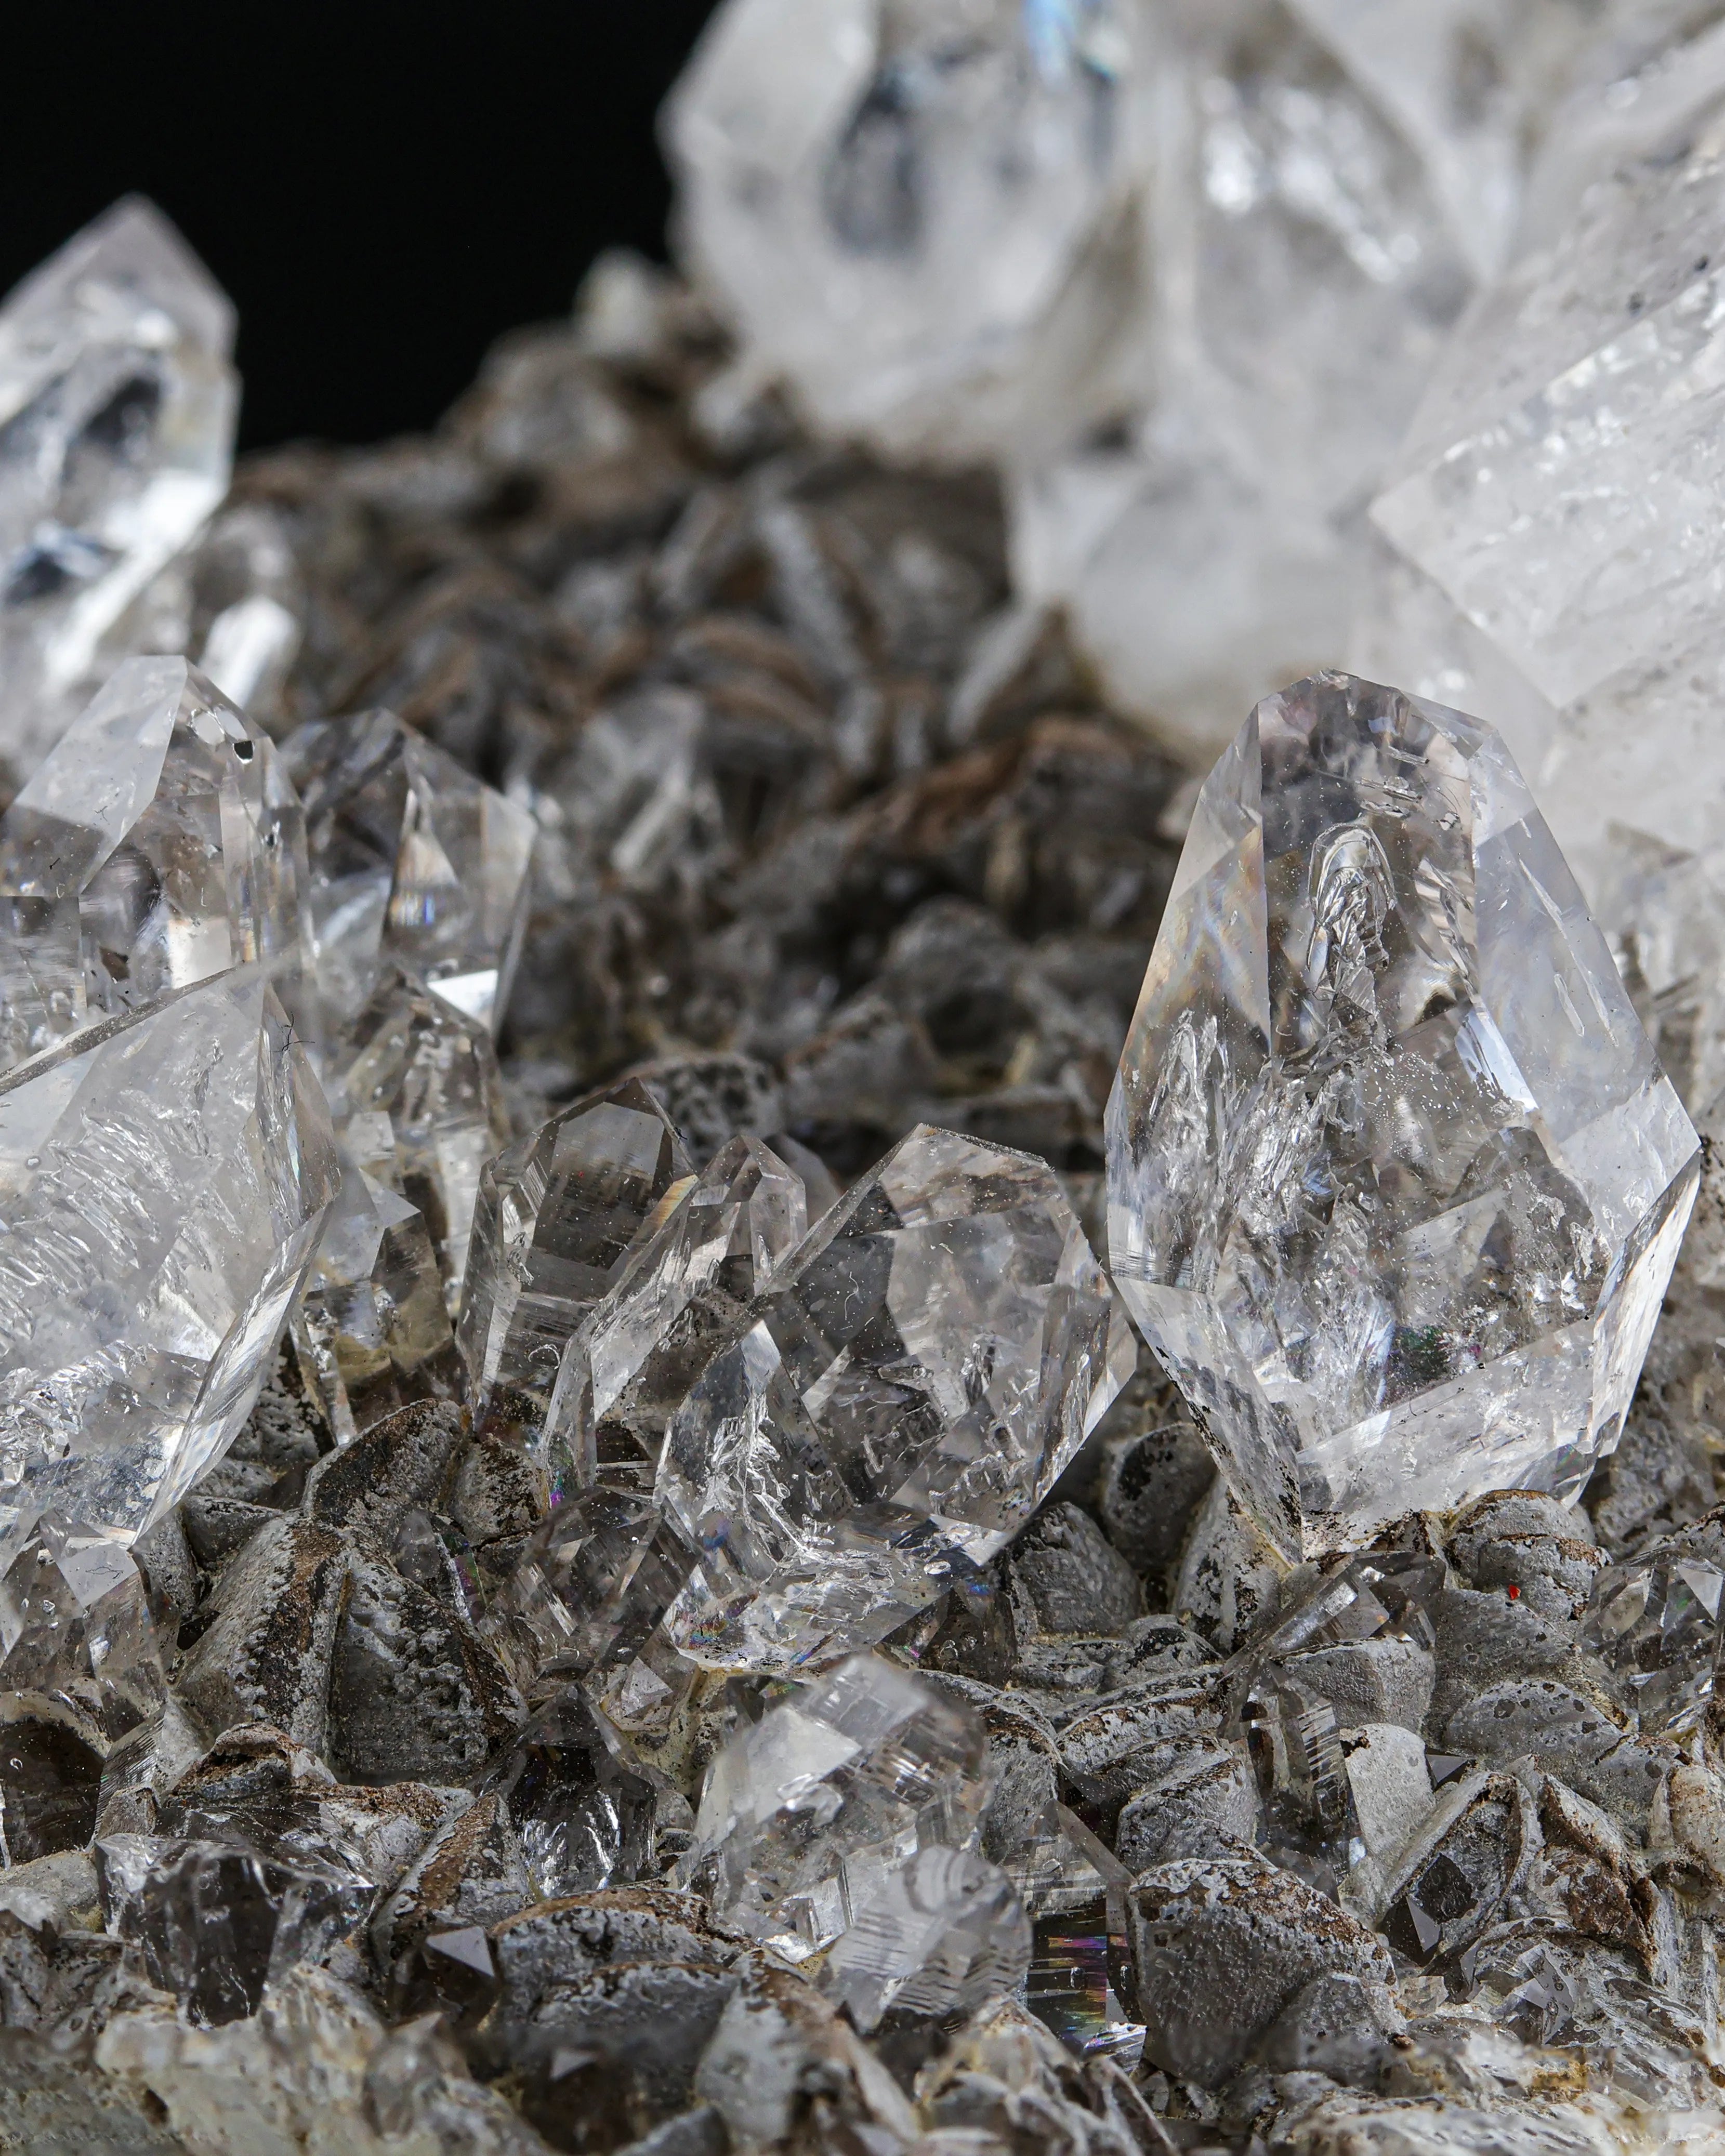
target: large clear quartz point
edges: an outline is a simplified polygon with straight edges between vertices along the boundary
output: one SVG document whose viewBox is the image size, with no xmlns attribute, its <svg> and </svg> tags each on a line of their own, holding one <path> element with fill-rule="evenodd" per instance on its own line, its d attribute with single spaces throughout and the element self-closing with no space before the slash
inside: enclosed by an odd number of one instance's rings
<svg viewBox="0 0 1725 2156">
<path fill-rule="evenodd" d="M 711 1666 L 786 1669 L 875 1642 L 1005 1544 L 1045 1496 L 1132 1368 L 1129 1331 L 1055 1174 L 1032 1156 L 922 1126 L 852 1188 L 775 1271 L 737 1338 L 708 1364 L 669 1424 L 659 1468 L 658 1491 L 701 1560 L 667 1620 L 678 1650 Z"/>
<path fill-rule="evenodd" d="M 963 461 L 999 451 L 1034 429 L 1101 418 L 1134 278 L 1135 101 L 1144 98 L 1149 16 L 1134 0 L 1076 0 L 1027 8 L 1016 0 L 909 7 L 896 0 L 845 0 L 812 8 L 796 0 L 732 0 L 717 14 L 666 111 L 667 142 L 682 180 L 681 236 L 698 269 L 739 325 L 747 366 L 758 376 L 783 377 L 822 429 L 842 436 L 867 435 L 892 451 Z"/>
<path fill-rule="evenodd" d="M 476 1427 L 545 1454 L 548 1417 L 564 1348 L 586 1315 L 616 1286 L 637 1248 L 654 1235 L 688 1188 L 692 1172 L 675 1130 L 656 1101 L 637 1081 L 629 1080 L 563 1109 L 530 1137 L 515 1142 L 484 1168 L 459 1333 L 473 1384 Z"/>
<path fill-rule="evenodd" d="M 1656 1059 L 1576 885 L 1502 742 L 1474 719 L 1335 673 L 1263 701 L 1204 783 L 1134 1019 L 1107 1114 L 1111 1261 L 1117 1286 L 1203 1424 L 1225 1475 L 1272 1540 L 1291 1554 L 1357 1544 L 1389 1518 L 1509 1486 L 1578 1493 L 1596 1458 L 1615 1445 L 1697 1188 L 1698 1139 Z"/>
<path fill-rule="evenodd" d="M 1717 58 L 1671 54 L 1668 86 L 1705 89 L 1701 104 L 1638 93 L 1632 78 L 1599 101 L 1602 119 L 1614 104 L 1634 127 L 1663 112 L 1666 126 L 1611 147 L 1625 160 L 1585 187 L 1572 172 L 1556 239 L 1527 253 L 1479 298 L 1457 327 L 1370 515 L 1384 550 L 1354 641 L 1358 662 L 1476 712 L 1498 727 L 1534 784 L 1543 812 L 1590 898 L 1595 896 L 1607 824 L 1615 819 L 1691 852 L 1713 843 L 1725 801 L 1717 599 L 1725 560 L 1720 510 L 1725 497 L 1725 383 L 1717 364 L 1718 316 L 1725 292 L 1725 80 Z"/>
<path fill-rule="evenodd" d="M 316 1026 L 305 973 L 305 838 L 298 803 L 271 742 L 181 658 L 141 658 L 126 661 L 40 765 L 0 821 L 0 1069 L 34 1054 L 104 1015 L 126 1012 L 240 963 L 261 963 L 304 1034 Z"/>
<path fill-rule="evenodd" d="M 316 721 L 298 729 L 284 747 L 284 758 L 305 803 L 313 865 L 311 908 L 321 984 L 336 1021 L 352 1019 L 373 991 L 384 963 L 392 960 L 494 1034 L 503 1014 L 523 932 L 535 827 L 532 818 L 389 712 L 375 711 L 356 716 Z"/>
<path fill-rule="evenodd" d="M 232 306 L 168 221 L 147 201 L 131 196 L 114 205 L 16 287 L 0 307 L 0 752 L 20 776 L 28 772 L 91 691 L 109 636 L 113 658 L 127 648 L 116 625 L 157 572 L 186 547 L 227 490 L 239 389 L 229 361 L 236 321 Z"/>
<path fill-rule="evenodd" d="M 484 1027 L 393 963 L 384 965 L 369 999 L 331 1045 L 326 1058 L 326 1083 L 345 1148 L 376 1181 L 387 1185 L 419 1213 L 435 1255 L 451 1319 L 458 1309 L 483 1169 L 509 1137 L 501 1079 L 490 1034 Z"/>
<path fill-rule="evenodd" d="M 990 1788 L 987 1735 L 977 1715 L 931 1685 L 880 1658 L 856 1655 L 734 1735 L 709 1769 L 690 1850 L 680 1864 L 679 1881 L 706 1894 L 717 1915 L 796 1962 L 804 1961 L 848 1932 L 857 1910 L 925 1849 L 971 1847 Z"/>
<path fill-rule="evenodd" d="M 167 1681 L 143 1578 L 130 1552 L 110 1537 L 51 1512 L 40 1517 L 25 1536 L 0 1581 L 0 1689 L 58 1696 L 74 1702 L 106 1738 L 116 1738 L 147 1718 L 161 1704 Z"/>
<path fill-rule="evenodd" d="M 775 1264 L 801 1237 L 807 1227 L 807 1196 L 801 1177 L 761 1141 L 738 1135 L 721 1148 L 651 1240 L 637 1251 L 621 1277 L 565 1348 L 550 1413 L 549 1455 L 590 1481 L 603 1460 L 657 1459 L 666 1424 L 718 1346 L 727 1345 Z"/>
<path fill-rule="evenodd" d="M 256 969 L 239 969 L 99 1025 L 0 1078 L 0 1529 L 17 1534 L 49 1509 L 126 1541 L 164 1515 L 219 1457 L 241 1427 L 274 1361 L 278 1333 L 313 1255 L 338 1178 L 333 1139 L 321 1091 L 268 983 Z"/>
</svg>

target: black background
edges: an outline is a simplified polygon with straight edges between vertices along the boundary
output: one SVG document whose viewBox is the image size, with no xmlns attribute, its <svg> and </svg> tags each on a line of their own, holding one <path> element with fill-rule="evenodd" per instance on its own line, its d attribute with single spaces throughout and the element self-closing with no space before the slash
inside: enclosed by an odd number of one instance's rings
<svg viewBox="0 0 1725 2156">
<path fill-rule="evenodd" d="M 139 188 L 167 209 L 239 306 L 243 447 L 305 436 L 359 442 L 428 425 L 467 382 L 493 336 L 516 323 L 564 313 L 584 267 L 603 245 L 623 243 L 661 256 L 669 189 L 654 136 L 654 113 L 711 10 L 713 0 L 479 0 L 456 6 L 308 5 L 242 0 L 221 11 L 172 0 L 57 0 L 54 5 L 12 8 L 0 44 L 0 289 L 6 289 L 120 193 Z"/>
</svg>

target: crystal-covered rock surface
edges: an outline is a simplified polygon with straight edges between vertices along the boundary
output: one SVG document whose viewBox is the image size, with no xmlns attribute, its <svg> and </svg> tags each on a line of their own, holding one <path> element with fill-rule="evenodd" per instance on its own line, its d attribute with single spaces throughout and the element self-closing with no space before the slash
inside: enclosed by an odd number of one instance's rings
<svg viewBox="0 0 1725 2156">
<path fill-rule="evenodd" d="M 691 1171 L 681 1145 L 660 1106 L 638 1081 L 628 1081 L 559 1112 L 533 1134 L 507 1147 L 484 1167 L 459 1332 L 473 1383 L 477 1426 L 527 1445 L 543 1458 L 547 1421 L 564 1348 L 586 1314 L 617 1284 L 636 1248 L 655 1231 L 687 1188 Z"/>
<path fill-rule="evenodd" d="M 1715 361 L 1725 208 L 1725 83 L 1717 63 L 1671 53 L 1671 78 L 1705 86 L 1699 111 L 1681 102 L 1618 167 L 1570 195 L 1555 239 L 1528 253 L 1478 300 L 1458 327 L 1370 516 L 1384 547 L 1380 584 L 1363 606 L 1355 661 L 1477 713 L 1497 726 L 1533 783 L 1544 814 L 1591 897 L 1607 824 L 1617 820 L 1688 851 L 1711 844 L 1725 793 L 1725 760 L 1716 724 L 1719 680 L 1715 644 L 1722 391 Z M 1626 74 L 1615 108 L 1658 115 L 1662 104 Z"/>
<path fill-rule="evenodd" d="M 312 1257 L 337 1180 L 332 1137 L 322 1096 L 265 978 L 241 968 L 97 1026 L 0 1079 L 0 1209 L 8 1226 L 0 1256 L 0 1525 L 18 1532 L 49 1508 L 126 1540 L 169 1510 L 228 1448 L 274 1363 L 277 1334 Z"/>
<path fill-rule="evenodd" d="M 0 1068 L 39 1051 L 100 1017 L 139 1009 L 173 991 L 242 963 L 260 963 L 303 1033 L 316 1033 L 316 1014 L 306 976 L 306 839 L 298 803 L 272 743 L 183 659 L 145 658 L 126 661 L 48 755 L 0 820 Z"/>
<path fill-rule="evenodd" d="M 104 647 L 125 613 L 158 572 L 186 547 L 227 490 L 239 387 L 229 362 L 235 327 L 233 307 L 169 222 L 147 201 L 131 196 L 114 205 L 15 288 L 0 309 L 0 752 L 19 776 L 28 773 L 95 685 Z"/>
<path fill-rule="evenodd" d="M 533 819 L 388 711 L 305 725 L 285 742 L 282 757 L 305 803 L 313 863 L 311 911 L 321 983 L 335 1019 L 351 1020 L 373 992 L 382 965 L 392 960 L 464 1014 L 495 1033 L 506 1004 L 524 923 L 534 829 Z"/>
<path fill-rule="evenodd" d="M 1116 1281 L 1199 1416 L 1229 1478 L 1273 1541 L 1291 1554 L 1358 1543 L 1384 1519 L 1503 1486 L 1576 1491 L 1618 1435 L 1695 1194 L 1698 1141 L 1646 1040 L 1563 858 L 1500 740 L 1474 720 L 1342 675 L 1321 675 L 1261 703 L 1204 785 L 1109 1108 L 1110 1244 Z"/>
<path fill-rule="evenodd" d="M 855 1656 L 738 1732 L 714 1761 L 701 1798 L 692 1844 L 678 1876 L 707 1896 L 716 1914 L 796 1963 L 804 1961 L 848 1931 L 860 1907 L 922 1850 L 972 1846 L 989 1788 L 987 1738 L 978 1717 L 923 1681 L 874 1656 Z"/>
<path fill-rule="evenodd" d="M 896 0 L 850 0 L 814 10 L 785 0 L 734 0 L 719 13 L 665 112 L 665 137 L 683 182 L 681 239 L 740 326 L 747 367 L 760 377 L 782 377 L 824 430 L 950 462 L 1000 451 L 1025 434 L 1105 415 L 1111 370 L 1129 326 L 1137 271 L 1132 198 L 1151 24 L 1137 0 L 1075 0 L 1026 8 L 1014 0 L 910 8 Z"/>
<path fill-rule="evenodd" d="M 1136 1348 L 1057 1177 L 1032 1157 L 924 1126 L 855 1184 L 775 1271 L 736 1338 L 710 1362 L 668 1424 L 657 1491 L 701 1559 L 667 1620 L 679 1650 L 714 1667 L 789 1668 L 820 1654 L 878 1640 L 963 1572 L 995 1555 L 1035 1509 L 1131 1372 Z"/>
</svg>

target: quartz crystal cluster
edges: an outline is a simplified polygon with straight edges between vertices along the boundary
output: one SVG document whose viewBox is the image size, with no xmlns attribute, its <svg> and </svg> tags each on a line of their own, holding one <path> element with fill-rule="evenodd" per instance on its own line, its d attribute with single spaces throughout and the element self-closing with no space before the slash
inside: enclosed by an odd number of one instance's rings
<svg viewBox="0 0 1725 2156">
<path fill-rule="evenodd" d="M 1712 834 L 1642 808 L 1683 790 L 1651 701 L 1609 737 L 1594 837 L 1543 818 L 1547 763 L 1484 693 L 1320 674 L 1263 702 L 1202 789 L 1165 746 L 1217 741 L 1354 605 L 1388 636 L 1417 586 L 1508 651 L 1566 547 L 1605 548 L 1540 633 L 1553 654 L 1673 650 L 1702 627 L 1711 507 L 1703 346 L 1640 398 L 1709 250 L 1707 6 L 827 3 L 724 7 L 671 116 L 685 241 L 731 323 L 666 272 L 607 257 L 568 322 L 511 337 L 437 433 L 375 450 L 272 453 L 99 631 L 96 704 L 3 706 L 23 788 L 0 822 L 0 2148 L 588 2156 L 1712 2156 L 1725 2138 L 1718 1974 L 1725 1771 L 1716 1676 L 1725 1554 L 1725 1205 Z M 1389 461 L 1423 381 L 1512 315 L 1513 515 L 1486 571 L 1475 418 Z M 1577 305 L 1584 227 L 1635 261 L 1645 340 Z M 1636 521 L 1600 539 L 1585 505 L 1622 499 L 1619 416 L 1647 475 Z M 120 463 L 141 485 L 162 445 L 129 418 Z M 105 485 L 116 463 L 99 425 L 66 469 Z M 1132 679 L 1164 746 L 1102 701 Z"/>
</svg>

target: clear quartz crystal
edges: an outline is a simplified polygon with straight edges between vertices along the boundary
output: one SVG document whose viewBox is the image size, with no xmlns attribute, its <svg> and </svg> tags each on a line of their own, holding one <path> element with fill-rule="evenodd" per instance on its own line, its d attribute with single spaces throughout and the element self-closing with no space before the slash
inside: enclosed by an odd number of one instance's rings
<svg viewBox="0 0 1725 2156">
<path fill-rule="evenodd" d="M 315 1250 L 338 1178 L 332 1135 L 321 1091 L 265 978 L 243 968 L 182 991 L 146 1009 L 102 1023 L 0 1079 L 0 1214 L 8 1230 L 0 1251 L 0 1524 L 16 1534 L 50 1508 L 126 1541 L 164 1515 L 222 1455 L 243 1424 L 274 1361 L 278 1334 Z"/>
<path fill-rule="evenodd" d="M 105 656 L 124 656 L 123 618 L 156 576 L 192 539 L 227 490 L 239 387 L 229 362 L 235 326 L 233 307 L 167 220 L 146 200 L 128 196 L 97 218 L 14 289 L 0 307 L 0 756 L 25 776 L 90 694 Z"/>
<path fill-rule="evenodd" d="M 1163 1363 L 1178 1380 L 1233 1486 L 1275 1543 L 1293 1556 L 1361 1543 L 1383 1521 L 1505 1486 L 1579 1491 L 1596 1458 L 1615 1444 L 1695 1194 L 1698 1140 L 1640 1027 L 1603 938 L 1503 744 L 1476 721 L 1342 675 L 1323 675 L 1260 704 L 1202 790 L 1107 1111 L 1110 1237 L 1114 1278 Z"/>
<path fill-rule="evenodd" d="M 821 1987 L 842 2005 L 855 2026 L 866 2033 L 887 2015 L 946 2022 L 964 2018 L 990 2000 L 1015 1991 L 1028 1974 L 1031 1955 L 1031 1928 L 1006 1874 L 973 1851 L 935 1845 L 919 1849 L 906 1864 L 879 1879 L 853 1903 L 849 1927 L 830 1948 L 820 1970 Z"/>
<path fill-rule="evenodd" d="M 654 1235 L 688 1188 L 691 1171 L 677 1135 L 660 1106 L 638 1081 L 627 1081 L 574 1103 L 487 1163 L 483 1174 L 459 1334 L 473 1383 L 476 1427 L 526 1445 L 543 1458 L 547 1421 L 564 1348 L 588 1313 L 615 1286 L 635 1251 Z"/>
<path fill-rule="evenodd" d="M 317 1030 L 305 971 L 306 838 L 298 803 L 271 742 L 182 659 L 141 658 L 126 661 L 67 731 L 0 819 L 0 1068 L 8 1067 L 102 1017 L 141 1008 L 168 993 L 243 963 L 261 963 L 304 1035 Z"/>
<path fill-rule="evenodd" d="M 1101 416 L 1136 280 L 1132 192 L 1150 23 L 1137 0 L 847 0 L 812 9 L 794 0 L 732 0 L 717 13 L 666 111 L 666 138 L 682 184 L 681 235 L 686 250 L 739 326 L 747 366 L 759 377 L 782 377 L 824 430 L 870 437 L 890 449 L 961 462 L 998 451 L 1032 431 Z"/>
<path fill-rule="evenodd" d="M 1609 938 L 1620 973 L 1666 1073 L 1697 1121 L 1725 1088 L 1725 857 L 1715 847 L 1695 855 L 1620 824 L 1611 824 L 1596 854 L 1594 903 L 1596 916 Z"/>
<path fill-rule="evenodd" d="M 1043 1499 L 1132 1370 L 1136 1349 L 1057 1177 L 1044 1163 L 1007 1148 L 921 1126 L 850 1190 L 773 1274 L 738 1337 L 712 1360 L 670 1422 L 659 1468 L 658 1491 L 701 1560 L 667 1620 L 678 1650 L 709 1666 L 781 1670 L 875 1641 L 1004 1545 Z"/>
<path fill-rule="evenodd" d="M 796 1962 L 803 1962 L 847 1932 L 857 1910 L 922 1849 L 967 1849 L 973 1844 L 990 1785 L 986 1732 L 972 1711 L 894 1665 L 868 1655 L 854 1656 L 737 1733 L 714 1761 L 701 1798 L 691 1849 L 680 1865 L 678 1880 L 706 1895 L 717 1915 Z"/>
<path fill-rule="evenodd" d="M 1612 151 L 1630 154 L 1587 187 L 1573 183 L 1551 244 L 1531 249 L 1476 300 L 1455 331 L 1370 517 L 1384 549 L 1354 640 L 1358 661 L 1469 709 L 1497 726 L 1531 778 L 1553 833 L 1593 896 L 1608 823 L 1617 820 L 1689 852 L 1712 843 L 1725 797 L 1725 755 L 1716 721 L 1721 687 L 1715 618 L 1722 567 L 1720 316 L 1725 266 L 1718 240 L 1725 206 L 1725 78 L 1718 58 L 1691 71 L 1673 54 L 1674 76 L 1706 87 L 1699 106 L 1646 102 L 1667 124 Z"/>
<path fill-rule="evenodd" d="M 315 721 L 299 729 L 284 747 L 284 759 L 304 801 L 315 868 L 310 902 L 321 983 L 336 1021 L 351 1020 L 374 991 L 381 971 L 392 959 L 462 1013 L 495 1033 L 506 1003 L 524 927 L 534 832 L 532 818 L 389 712 L 374 711 L 355 716 Z"/>
<path fill-rule="evenodd" d="M 1634 1707 L 1644 1737 L 1679 1732 L 1697 1724 L 1714 1692 L 1715 1667 L 1721 1645 L 1721 1601 L 1725 1590 L 1725 1573 L 1712 1558 L 1679 1543 L 1606 1568 L 1599 1574 L 1582 1634 L 1583 1643 L 1602 1658 Z"/>
<path fill-rule="evenodd" d="M 501 1077 L 486 1029 L 392 963 L 382 966 L 370 998 L 325 1051 L 326 1082 L 343 1143 L 366 1172 L 418 1210 L 431 1241 L 451 1318 L 459 1308 L 482 1172 L 509 1137 Z"/>
<path fill-rule="evenodd" d="M 143 1578 L 129 1551 L 107 1534 L 51 1512 L 43 1515 L 23 1539 L 0 1581 L 0 1689 L 62 1696 L 80 1706 L 105 1738 L 116 1738 L 160 1708 L 166 1678 Z"/>
</svg>

